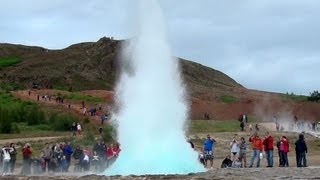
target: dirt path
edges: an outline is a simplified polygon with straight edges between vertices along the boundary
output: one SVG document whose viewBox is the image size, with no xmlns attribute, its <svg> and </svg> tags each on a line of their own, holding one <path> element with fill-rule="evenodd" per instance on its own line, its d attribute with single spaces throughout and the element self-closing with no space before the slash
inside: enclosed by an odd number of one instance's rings
<svg viewBox="0 0 320 180">
<path fill-rule="evenodd" d="M 21 99 L 39 103 L 40 104 L 44 104 L 52 106 L 60 107 L 62 111 L 68 112 L 72 112 L 78 116 L 82 116 L 83 115 L 83 111 L 81 102 L 70 100 L 64 100 L 64 104 L 60 104 L 55 101 L 55 98 L 51 98 L 51 100 L 44 100 L 41 96 L 48 95 L 54 95 L 58 93 L 65 94 L 69 94 L 70 92 L 55 90 L 50 90 L 44 89 L 46 90 L 31 90 L 29 96 L 29 90 L 25 90 L 15 91 L 11 92 L 12 95 Z M 91 120 L 89 121 L 96 123 L 100 123 L 100 119 L 99 116 L 91 116 L 87 115 L 85 116 Z M 93 106 L 95 106 L 94 105 L 90 103 L 88 107 Z M 88 111 L 89 107 L 88 109 L 87 107 L 87 113 Z M 38 101 L 38 97 L 39 95 L 39 99 Z M 69 107 L 70 104 L 70 109 Z"/>
<path fill-rule="evenodd" d="M 23 142 L 33 142 L 40 141 L 49 140 L 53 140 L 65 137 L 66 136 L 54 136 L 50 137 L 40 137 L 24 138 L 20 138 L 8 139 L 4 139 L 0 140 L 0 144 L 12 143 Z"/>
</svg>

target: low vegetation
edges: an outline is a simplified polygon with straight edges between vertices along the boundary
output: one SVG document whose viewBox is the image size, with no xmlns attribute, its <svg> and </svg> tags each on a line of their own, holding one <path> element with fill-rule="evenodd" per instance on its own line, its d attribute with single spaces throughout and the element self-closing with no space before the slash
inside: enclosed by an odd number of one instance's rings
<svg viewBox="0 0 320 180">
<path fill-rule="evenodd" d="M 67 95 L 64 95 L 63 97 L 64 99 L 77 100 L 81 101 L 83 100 L 87 102 L 103 102 L 103 99 L 95 96 L 81 94 L 79 93 L 74 92 Z"/>
<path fill-rule="evenodd" d="M 239 121 L 235 120 L 222 121 L 210 120 L 192 120 L 189 125 L 189 133 L 193 134 L 200 133 L 204 133 L 223 132 L 235 132 L 240 130 Z"/>
<path fill-rule="evenodd" d="M 238 99 L 236 97 L 228 95 L 223 95 L 219 97 L 219 99 L 221 102 L 228 103 L 233 103 L 238 102 Z"/>
<path fill-rule="evenodd" d="M 0 133 L 19 133 L 21 129 L 25 129 L 32 126 L 33 130 L 37 129 L 38 130 L 42 130 L 63 131 L 70 130 L 71 123 L 75 121 L 79 121 L 79 119 L 72 115 L 67 113 L 49 112 L 44 112 L 39 106 L 39 105 L 31 102 L 23 101 L 19 99 L 14 97 L 9 93 L 4 91 L 0 91 Z"/>
<path fill-rule="evenodd" d="M 316 102 L 320 102 L 320 93 L 318 91 L 314 91 L 311 93 L 310 94 L 309 98 L 308 96 L 308 101 Z"/>
<path fill-rule="evenodd" d="M 307 96 L 301 95 L 297 95 L 293 93 L 288 93 L 287 91 L 287 93 L 282 95 L 283 98 L 287 100 L 300 101 L 305 101 L 307 100 Z"/>
<path fill-rule="evenodd" d="M 17 64 L 21 62 L 21 59 L 18 57 L 0 57 L 0 68 L 11 66 Z"/>
</svg>

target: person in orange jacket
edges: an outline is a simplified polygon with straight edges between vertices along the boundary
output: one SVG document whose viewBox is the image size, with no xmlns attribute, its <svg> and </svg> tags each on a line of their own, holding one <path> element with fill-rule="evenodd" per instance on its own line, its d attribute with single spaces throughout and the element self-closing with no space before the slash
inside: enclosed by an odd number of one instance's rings
<svg viewBox="0 0 320 180">
<path fill-rule="evenodd" d="M 260 167 L 260 153 L 262 152 L 263 148 L 263 142 L 261 138 L 259 137 L 257 132 L 256 132 L 249 138 L 249 142 L 251 142 L 252 146 L 252 151 L 253 149 L 251 159 L 249 167 L 251 168 L 252 167 L 254 163 L 254 159 L 257 158 L 257 162 L 256 167 Z"/>
</svg>

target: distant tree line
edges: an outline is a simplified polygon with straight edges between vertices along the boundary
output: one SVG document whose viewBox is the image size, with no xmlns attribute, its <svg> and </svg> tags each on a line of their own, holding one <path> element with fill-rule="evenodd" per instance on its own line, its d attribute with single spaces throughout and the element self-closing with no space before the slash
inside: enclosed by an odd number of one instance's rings
<svg viewBox="0 0 320 180">
<path fill-rule="evenodd" d="M 320 102 L 320 93 L 318 91 L 314 91 L 311 93 L 310 94 L 309 98 L 308 96 L 308 101 L 316 102 Z"/>
</svg>

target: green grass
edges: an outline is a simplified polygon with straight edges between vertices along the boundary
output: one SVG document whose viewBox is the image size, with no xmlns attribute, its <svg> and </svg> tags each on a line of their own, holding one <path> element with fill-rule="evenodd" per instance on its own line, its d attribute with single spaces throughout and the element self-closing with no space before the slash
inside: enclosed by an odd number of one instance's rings
<svg viewBox="0 0 320 180">
<path fill-rule="evenodd" d="M 227 95 L 223 95 L 219 97 L 220 101 L 226 103 L 231 103 L 238 102 L 238 99 L 236 97 Z"/>
<path fill-rule="evenodd" d="M 240 130 L 240 126 L 239 121 L 235 120 L 222 121 L 210 120 L 211 121 L 205 120 L 192 120 L 189 125 L 189 133 L 193 134 L 198 133 L 204 133 L 223 132 L 235 132 Z"/>
<path fill-rule="evenodd" d="M 0 133 L 18 133 L 25 130 L 30 131 L 38 131 L 36 130 L 45 131 L 49 130 L 54 131 L 69 131 L 72 123 L 75 122 L 83 121 L 83 117 L 78 117 L 73 114 L 66 112 L 57 111 L 55 108 L 46 109 L 42 107 L 35 103 L 24 101 L 12 96 L 9 92 L 0 91 Z"/>
<path fill-rule="evenodd" d="M 77 100 L 82 101 L 82 100 L 90 102 L 103 102 L 103 99 L 101 98 L 89 95 L 86 95 L 78 93 L 71 93 L 68 95 L 64 95 L 64 97 L 63 95 L 64 99 Z"/>
<path fill-rule="evenodd" d="M 21 59 L 18 57 L 0 57 L 0 68 L 11 66 L 17 64 L 21 62 Z"/>
<path fill-rule="evenodd" d="M 0 91 L 3 91 L 8 92 L 20 89 L 24 89 L 23 87 L 17 84 L 11 83 L 1 82 L 0 80 Z"/>
<path fill-rule="evenodd" d="M 38 130 L 28 131 L 30 130 L 24 130 L 17 134 L 18 133 L 12 134 L 0 134 L 0 140 L 9 139 L 16 139 L 21 138 L 21 141 L 25 141 L 22 139 L 27 138 L 44 137 L 64 136 L 71 135 L 71 133 L 69 132 L 54 131 Z"/>
<path fill-rule="evenodd" d="M 297 95 L 293 93 L 290 94 L 288 93 L 284 94 L 281 95 L 283 99 L 287 100 L 300 101 L 307 101 L 308 97 L 303 95 Z"/>
<path fill-rule="evenodd" d="M 27 101 L 23 101 L 18 98 L 12 96 L 10 93 L 3 91 L 0 90 L 0 105 L 3 105 L 7 107 L 11 107 L 11 106 L 13 107 L 19 105 L 26 106 L 30 106 L 34 107 L 38 106 L 34 103 Z"/>
<path fill-rule="evenodd" d="M 55 85 L 54 84 L 53 89 L 65 91 L 68 91 L 70 89 L 66 86 L 60 85 Z"/>
</svg>

